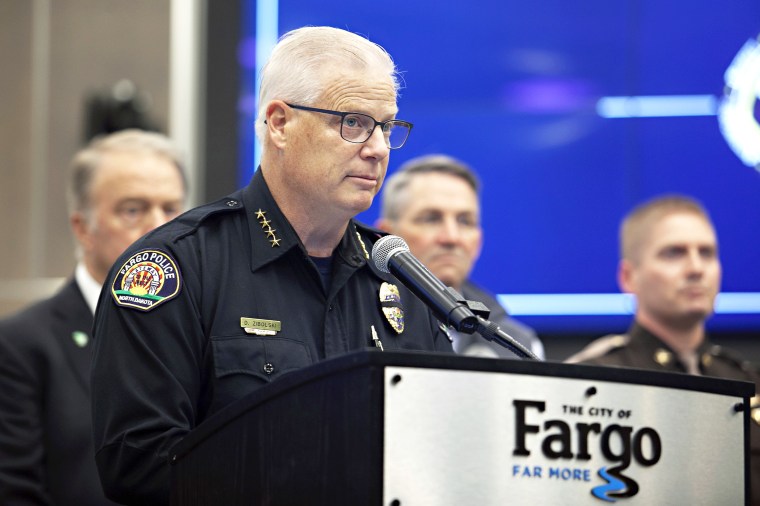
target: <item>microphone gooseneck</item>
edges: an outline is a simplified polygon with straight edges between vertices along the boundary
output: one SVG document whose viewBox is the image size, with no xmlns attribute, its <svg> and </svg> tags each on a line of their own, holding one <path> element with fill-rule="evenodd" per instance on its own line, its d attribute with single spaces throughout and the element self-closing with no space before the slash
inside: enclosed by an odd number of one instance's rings
<svg viewBox="0 0 760 506">
<path fill-rule="evenodd" d="M 478 333 L 489 341 L 492 341 L 508 349 L 520 357 L 538 361 L 541 361 L 537 356 L 519 342 L 510 336 L 494 323 L 481 317 L 478 317 L 479 326 L 478 327 Z"/>
</svg>

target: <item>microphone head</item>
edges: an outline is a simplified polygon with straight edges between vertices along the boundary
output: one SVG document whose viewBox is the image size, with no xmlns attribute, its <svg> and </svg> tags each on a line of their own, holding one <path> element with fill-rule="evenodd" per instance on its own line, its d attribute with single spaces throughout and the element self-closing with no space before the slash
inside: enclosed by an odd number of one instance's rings
<svg viewBox="0 0 760 506">
<path fill-rule="evenodd" d="M 375 265 L 381 272 L 390 273 L 389 264 L 390 259 L 396 254 L 400 252 L 408 252 L 409 248 L 407 244 L 401 237 L 393 235 L 388 235 L 381 238 L 373 245 L 371 256 Z"/>
</svg>

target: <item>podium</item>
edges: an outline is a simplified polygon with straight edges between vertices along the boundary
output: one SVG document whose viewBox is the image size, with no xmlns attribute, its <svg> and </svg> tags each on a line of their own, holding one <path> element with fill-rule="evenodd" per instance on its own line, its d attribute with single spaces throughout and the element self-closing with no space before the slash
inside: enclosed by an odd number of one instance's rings
<svg viewBox="0 0 760 506">
<path fill-rule="evenodd" d="M 755 386 L 744 382 L 631 369 L 466 357 L 447 354 L 400 353 L 368 350 L 328 360 L 284 376 L 210 417 L 172 449 L 172 506 L 223 505 L 375 505 L 379 506 L 458 505 L 598 505 L 617 502 L 623 505 L 681 504 L 698 505 L 747 505 L 749 494 L 748 464 L 749 402 Z"/>
</svg>

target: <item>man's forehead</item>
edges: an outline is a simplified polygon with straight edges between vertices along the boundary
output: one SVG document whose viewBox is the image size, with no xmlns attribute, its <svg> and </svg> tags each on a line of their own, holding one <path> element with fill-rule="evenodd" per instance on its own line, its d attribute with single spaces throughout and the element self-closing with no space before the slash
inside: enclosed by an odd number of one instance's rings
<svg viewBox="0 0 760 506">
<path fill-rule="evenodd" d="M 374 112 L 375 109 L 382 108 L 384 113 L 394 115 L 398 112 L 397 100 L 394 84 L 388 75 L 378 75 L 374 77 L 355 73 L 345 73 L 330 77 L 326 82 L 322 96 L 323 100 L 327 106 L 343 111 L 362 112 Z"/>
<path fill-rule="evenodd" d="M 651 226 L 651 231 L 645 238 L 645 242 L 655 247 L 666 247 L 672 245 L 687 245 L 697 243 L 701 245 L 714 245 L 717 239 L 712 225 L 703 217 L 695 213 L 679 212 L 673 212 L 663 217 Z"/>
<path fill-rule="evenodd" d="M 479 204 L 477 196 L 472 188 L 462 179 L 452 175 L 440 173 L 424 173 L 416 175 L 411 179 L 404 196 L 406 209 L 413 209 L 419 212 L 424 211 L 439 211 L 443 213 L 450 213 L 479 212 Z"/>
<path fill-rule="evenodd" d="M 443 191 L 465 196 L 476 201 L 478 200 L 476 192 L 465 179 L 456 175 L 445 172 L 440 172 L 432 171 L 412 174 L 410 180 L 409 187 L 414 189 L 420 196 L 431 195 L 435 195 Z M 431 188 L 435 188 L 438 192 L 432 190 Z"/>
</svg>

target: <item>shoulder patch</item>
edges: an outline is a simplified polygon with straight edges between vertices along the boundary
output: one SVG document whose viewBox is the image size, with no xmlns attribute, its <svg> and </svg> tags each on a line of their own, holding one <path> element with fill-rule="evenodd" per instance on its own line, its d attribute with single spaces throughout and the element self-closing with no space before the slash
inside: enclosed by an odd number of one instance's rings
<svg viewBox="0 0 760 506">
<path fill-rule="evenodd" d="M 148 311 L 169 300 L 179 293 L 181 286 L 181 276 L 175 260 L 167 253 L 160 250 L 150 249 L 145 249 L 134 254 L 121 266 L 114 279 L 111 289 L 112 295 L 117 305 Z"/>
</svg>

